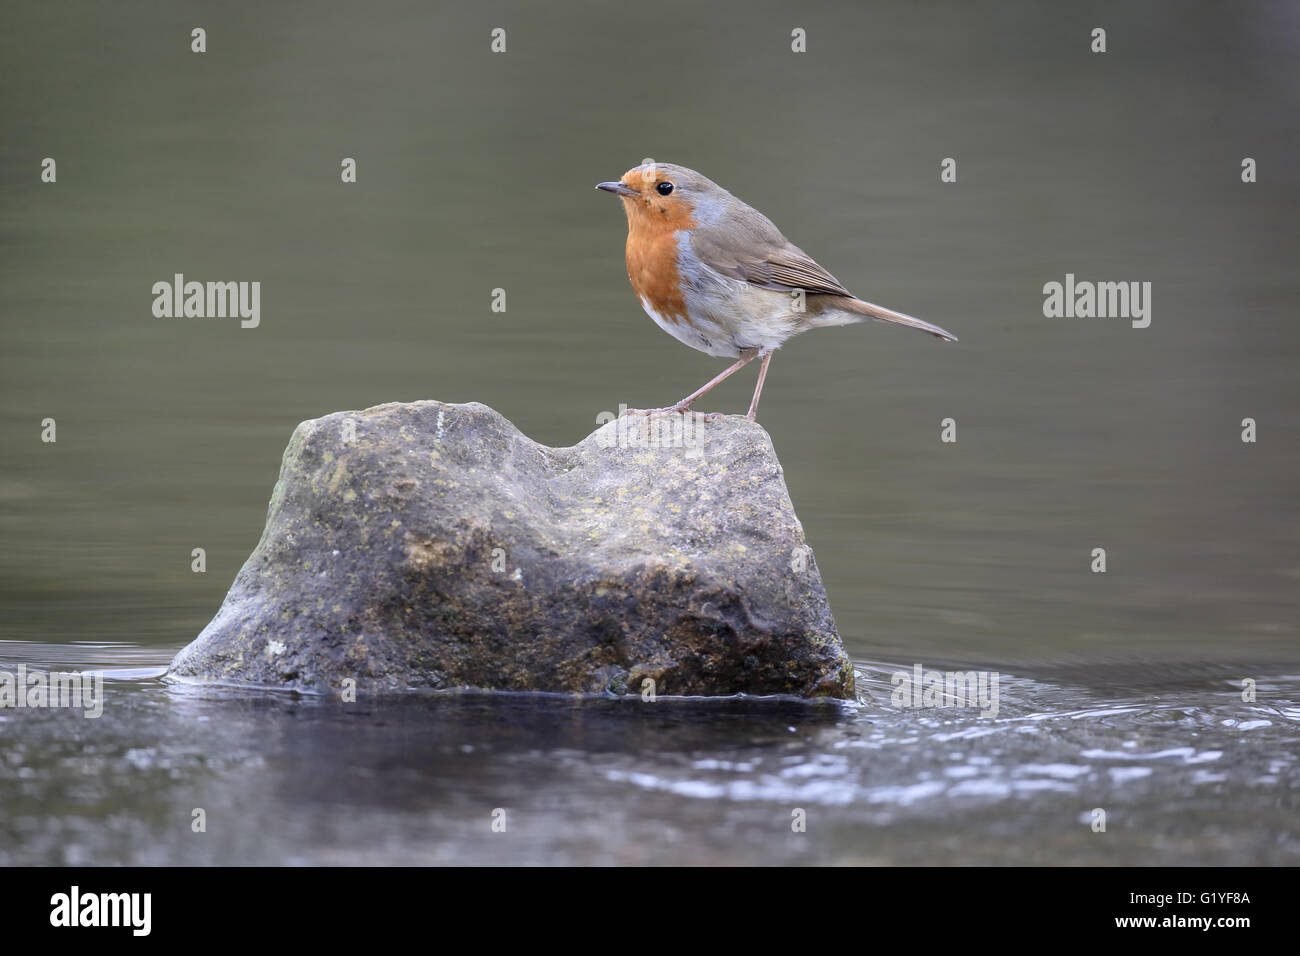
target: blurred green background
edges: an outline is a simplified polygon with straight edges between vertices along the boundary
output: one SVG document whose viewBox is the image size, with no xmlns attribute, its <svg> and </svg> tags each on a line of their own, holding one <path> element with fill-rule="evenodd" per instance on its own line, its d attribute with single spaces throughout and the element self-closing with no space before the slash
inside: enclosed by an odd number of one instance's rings
<svg viewBox="0 0 1300 956">
<path fill-rule="evenodd" d="M 760 209 L 858 295 L 952 329 L 958 346 L 878 324 L 812 332 L 775 356 L 761 408 L 849 649 L 856 658 L 978 662 L 1013 669 L 1298 663 L 1297 423 L 1300 9 L 1293 3 L 1006 4 L 475 4 L 43 3 L 8 0 L 0 19 L 0 639 L 130 645 L 161 662 L 203 628 L 257 540 L 285 441 L 299 420 L 395 400 L 484 401 L 544 444 L 571 445 L 593 429 L 600 411 L 673 402 L 724 367 L 664 335 L 641 310 L 625 280 L 623 212 L 594 186 L 648 157 L 695 167 Z M 261 281 L 262 325 L 247 331 L 234 319 L 155 319 L 151 285 L 178 272 L 191 279 Z M 1153 323 L 1043 317 L 1042 286 L 1070 272 L 1082 279 L 1153 282 Z M 754 383 L 750 371 L 731 379 L 703 407 L 743 413 Z M 1108 53 L 1089 52 L 1092 27 L 1108 29 Z M 1089 572 L 1092 548 L 1107 548 L 1109 573 Z M 341 158 L 358 160 L 358 183 L 340 183 Z M 1258 160 L 1259 183 L 1239 181 L 1244 156 Z M 957 419 L 958 443 L 939 442 L 942 418 Z M 1242 418 L 1258 420 L 1258 443 L 1240 442 Z M 957 159 L 958 182 L 940 183 L 942 158 Z M 58 183 L 39 182 L 45 156 L 57 159 Z M 190 572 L 193 547 L 207 549 L 207 574 Z M 207 29 L 207 53 L 189 51 L 193 27 Z M 507 53 L 489 52 L 494 27 L 507 29 Z M 57 419 L 57 444 L 40 442 L 43 418 Z M 793 28 L 807 30 L 807 53 L 790 52 Z M 507 289 L 508 312 L 489 310 L 495 287 Z"/>
</svg>

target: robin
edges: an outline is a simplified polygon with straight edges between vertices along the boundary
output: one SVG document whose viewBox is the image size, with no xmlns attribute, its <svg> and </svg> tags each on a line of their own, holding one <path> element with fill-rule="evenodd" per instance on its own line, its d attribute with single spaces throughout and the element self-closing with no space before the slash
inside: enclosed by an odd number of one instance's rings
<svg viewBox="0 0 1300 956">
<path fill-rule="evenodd" d="M 807 254 L 787 240 L 769 219 L 696 171 L 674 164 L 646 163 L 627 171 L 618 182 L 600 182 L 595 188 L 620 195 L 629 225 L 625 254 L 629 280 L 645 310 L 659 327 L 686 345 L 710 355 L 737 359 L 735 363 L 696 391 L 668 408 L 632 411 L 643 414 L 684 413 L 699 398 L 759 356 L 762 360 L 748 418 L 753 421 L 772 355 L 788 338 L 808 329 L 844 325 L 872 319 L 916 328 L 948 342 L 957 338 L 938 326 L 858 299 Z"/>
</svg>

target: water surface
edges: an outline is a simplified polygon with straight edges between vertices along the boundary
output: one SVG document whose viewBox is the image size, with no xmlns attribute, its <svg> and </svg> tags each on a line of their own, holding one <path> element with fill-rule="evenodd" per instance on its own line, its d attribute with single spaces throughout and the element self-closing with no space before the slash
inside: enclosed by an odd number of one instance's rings
<svg viewBox="0 0 1300 956">
<path fill-rule="evenodd" d="M 0 864 L 785 864 L 1290 864 L 1300 861 L 1297 787 L 1300 746 L 1300 676 L 1265 681 L 1254 704 L 1243 704 L 1235 682 L 1203 678 L 1123 694 L 1002 674 L 998 717 L 981 719 L 973 710 L 905 710 L 891 706 L 893 665 L 860 662 L 858 704 L 777 699 L 608 699 L 484 693 L 436 693 L 351 703 L 292 694 L 166 685 L 144 666 L 110 673 L 103 717 L 88 720 L 72 711 L 13 710 L 0 715 L 6 746 L 0 772 L 5 811 L 0 817 Z M 7 654 L 37 659 L 40 647 L 10 648 Z M 203 809 L 206 832 L 193 832 L 194 809 Z M 1094 829 L 1097 809 L 1105 811 L 1105 832 Z"/>
</svg>

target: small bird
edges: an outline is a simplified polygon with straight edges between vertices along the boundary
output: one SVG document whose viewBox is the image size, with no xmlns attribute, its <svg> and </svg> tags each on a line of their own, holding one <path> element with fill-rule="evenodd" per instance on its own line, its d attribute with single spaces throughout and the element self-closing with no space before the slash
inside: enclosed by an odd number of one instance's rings
<svg viewBox="0 0 1300 956">
<path fill-rule="evenodd" d="M 735 363 L 689 396 L 666 408 L 634 411 L 642 414 L 685 413 L 699 398 L 757 357 L 763 358 L 747 418 L 754 420 L 772 353 L 793 335 L 814 328 L 845 325 L 871 319 L 917 328 L 948 342 L 957 338 L 936 325 L 857 299 L 833 276 L 799 248 L 788 241 L 770 220 L 697 171 L 669 163 L 647 163 L 628 170 L 619 181 L 598 183 L 595 188 L 620 195 L 629 224 L 625 253 L 629 280 L 644 309 L 658 326 L 684 344 L 710 355 L 737 359 Z"/>
</svg>

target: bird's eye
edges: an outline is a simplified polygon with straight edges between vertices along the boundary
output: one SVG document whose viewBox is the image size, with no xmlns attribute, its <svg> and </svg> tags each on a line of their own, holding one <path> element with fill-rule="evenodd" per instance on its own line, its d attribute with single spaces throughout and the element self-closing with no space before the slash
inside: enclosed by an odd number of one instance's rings
<svg viewBox="0 0 1300 956">
<path fill-rule="evenodd" d="M 659 194 L 666 196 L 672 193 L 674 189 L 674 184 L 666 181 L 658 184 L 657 186 L 657 190 Z"/>
</svg>

